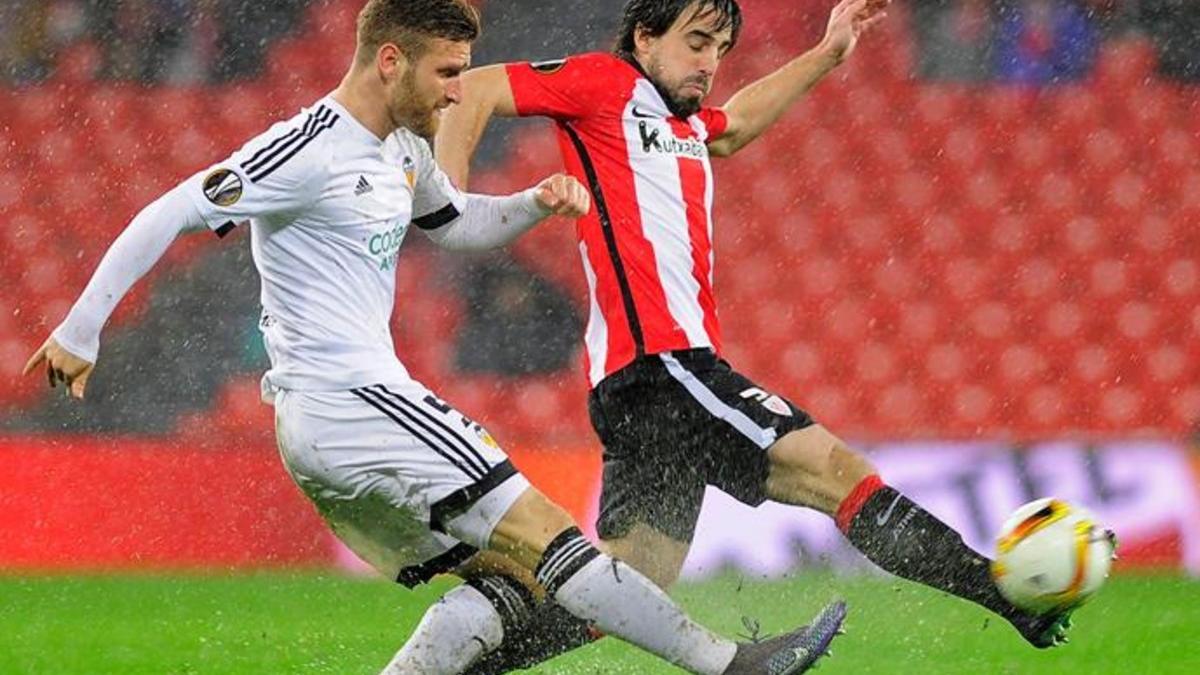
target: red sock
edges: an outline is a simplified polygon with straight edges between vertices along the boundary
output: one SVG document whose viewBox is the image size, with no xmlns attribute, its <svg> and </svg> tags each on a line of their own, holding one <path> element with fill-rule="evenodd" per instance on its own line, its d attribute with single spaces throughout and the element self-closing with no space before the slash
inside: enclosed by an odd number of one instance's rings
<svg viewBox="0 0 1200 675">
<path fill-rule="evenodd" d="M 838 527 L 843 533 L 847 533 L 853 520 L 870 497 L 885 486 L 878 474 L 872 474 L 861 480 L 851 491 L 838 507 L 835 517 L 835 521 Z"/>
</svg>

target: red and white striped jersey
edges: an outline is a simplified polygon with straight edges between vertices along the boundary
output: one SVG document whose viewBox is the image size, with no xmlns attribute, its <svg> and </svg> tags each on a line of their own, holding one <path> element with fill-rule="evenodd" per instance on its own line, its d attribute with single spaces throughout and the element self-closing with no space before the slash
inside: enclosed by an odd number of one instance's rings
<svg viewBox="0 0 1200 675">
<path fill-rule="evenodd" d="M 721 343 L 713 286 L 712 215 L 713 179 L 706 141 L 722 134 L 727 120 L 720 109 L 706 108 L 684 120 L 673 115 L 657 89 L 637 65 L 607 53 L 588 53 L 553 62 L 509 64 L 507 72 L 518 114 L 547 116 L 555 120 L 567 171 L 591 188 L 594 208 L 576 223 L 577 240 L 589 288 L 590 312 L 585 336 L 588 374 L 592 386 L 640 356 L 682 349 L 710 347 L 719 352 Z"/>
</svg>

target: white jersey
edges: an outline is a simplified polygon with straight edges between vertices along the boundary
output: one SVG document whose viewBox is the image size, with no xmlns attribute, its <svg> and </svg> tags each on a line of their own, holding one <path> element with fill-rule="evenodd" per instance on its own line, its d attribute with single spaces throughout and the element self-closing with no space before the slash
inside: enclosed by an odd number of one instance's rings
<svg viewBox="0 0 1200 675">
<path fill-rule="evenodd" d="M 396 355 L 389 325 L 394 303 L 396 255 L 411 223 L 431 230 L 455 219 L 463 209 L 465 199 L 436 165 L 428 142 L 401 128 L 382 141 L 329 96 L 287 121 L 276 124 L 233 154 L 187 181 L 183 189 L 199 210 L 208 226 L 221 236 L 248 219 L 251 227 L 253 257 L 261 279 L 261 328 L 272 366 L 264 381 L 272 388 L 315 391 L 344 390 L 376 383 L 405 381 L 409 375 Z"/>
</svg>

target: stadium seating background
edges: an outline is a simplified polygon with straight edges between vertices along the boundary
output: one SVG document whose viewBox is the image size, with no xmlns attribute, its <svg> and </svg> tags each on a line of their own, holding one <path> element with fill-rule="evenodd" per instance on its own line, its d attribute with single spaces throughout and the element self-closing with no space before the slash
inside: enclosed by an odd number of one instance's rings
<svg viewBox="0 0 1200 675">
<path fill-rule="evenodd" d="M 717 161 L 716 280 L 729 359 L 748 374 L 802 405 L 844 436 L 868 439 L 999 437 L 1180 437 L 1200 416 L 1200 174 L 1196 89 L 1155 79 L 1152 47 L 1139 39 L 1106 43 L 1094 76 L 1084 83 L 1035 89 L 922 83 L 911 79 L 912 48 L 905 13 L 900 7 L 851 62 L 792 110 L 775 129 L 733 159 Z M 0 235 L 0 401 L 16 419 L 45 401 L 44 380 L 17 376 L 26 357 L 65 314 L 107 245 L 137 210 L 168 187 L 334 87 L 349 57 L 356 0 L 314 4 L 300 32 L 274 46 L 261 81 L 220 87 L 152 88 L 89 81 L 66 53 L 53 79 L 37 86 L 0 91 L 0 210 L 5 225 Z M 586 385 L 580 366 L 551 376 L 511 379 L 466 377 L 453 371 L 449 352 L 464 310 L 453 284 L 428 282 L 445 278 L 443 254 L 411 241 L 401 256 L 397 318 L 398 349 L 414 373 L 506 440 L 552 444 L 592 443 L 585 412 Z M 747 36 L 721 68 L 716 102 L 810 44 L 819 26 L 791 32 L 777 3 L 749 2 Z M 270 434 L 270 409 L 257 403 L 257 375 L 229 379 L 211 410 L 179 417 L 180 432 L 236 439 Z M 472 189 L 491 192 L 517 188 L 561 166 L 548 124 L 518 129 L 507 162 L 474 175 Z M 514 255 L 586 301 L 569 222 L 547 224 L 514 246 Z M 135 327 L 162 269 L 186 264 L 215 242 L 196 236 L 179 242 L 156 272 L 119 308 L 115 323 Z"/>
</svg>

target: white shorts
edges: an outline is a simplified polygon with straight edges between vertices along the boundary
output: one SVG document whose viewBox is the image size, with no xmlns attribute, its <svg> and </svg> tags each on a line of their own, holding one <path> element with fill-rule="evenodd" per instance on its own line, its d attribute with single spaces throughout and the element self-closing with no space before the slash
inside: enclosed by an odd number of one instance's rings
<svg viewBox="0 0 1200 675">
<path fill-rule="evenodd" d="M 358 555 L 384 575 L 410 587 L 457 566 L 487 544 L 494 529 L 512 504 L 530 486 L 485 429 L 443 402 L 418 382 L 411 381 L 332 392 L 280 391 L 275 394 L 276 437 L 284 466 L 340 539 Z"/>
</svg>

